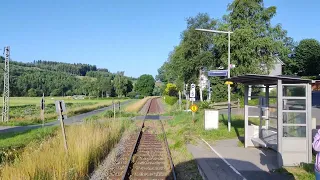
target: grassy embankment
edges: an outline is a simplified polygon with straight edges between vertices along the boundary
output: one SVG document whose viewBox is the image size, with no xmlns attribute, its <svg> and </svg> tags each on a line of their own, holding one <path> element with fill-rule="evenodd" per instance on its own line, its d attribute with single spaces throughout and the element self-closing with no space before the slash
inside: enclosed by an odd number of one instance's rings
<svg viewBox="0 0 320 180">
<path fill-rule="evenodd" d="M 125 130 L 130 127 L 131 122 L 125 120 L 123 121 L 106 121 L 102 123 L 96 122 L 90 122 L 79 125 L 74 125 L 66 127 L 66 132 L 68 144 L 68 155 L 65 151 L 60 128 L 54 131 L 54 135 L 47 139 L 47 141 L 37 142 L 32 142 L 25 147 L 22 153 L 12 161 L 6 161 L 1 168 L 1 179 L 82 179 L 87 178 L 89 173 L 97 166 L 118 141 Z"/>
<path fill-rule="evenodd" d="M 217 130 L 204 130 L 204 110 L 199 110 L 195 115 L 195 123 L 192 120 L 191 112 L 182 112 L 175 110 L 179 107 L 177 105 L 171 106 L 165 105 L 165 109 L 168 111 L 165 115 L 171 115 L 175 117 L 171 120 L 164 121 L 168 141 L 172 155 L 173 160 L 176 167 L 177 174 L 180 179 L 184 179 L 188 178 L 193 177 L 193 179 L 201 179 L 198 172 L 196 164 L 192 156 L 188 151 L 186 147 L 186 143 L 194 143 L 195 138 L 200 137 L 206 140 L 206 141 L 213 142 L 217 140 L 226 139 L 236 138 L 240 136 L 244 136 L 244 124 L 242 116 L 232 116 L 232 124 L 231 132 L 228 132 L 227 123 L 227 116 L 220 116 L 219 129 Z M 297 179 L 314 179 L 313 164 L 304 164 L 299 167 L 293 167 L 280 169 L 279 171 L 285 173 L 292 175 Z M 258 124 L 258 118 L 250 118 L 249 121 L 255 124 Z M 239 146 L 243 145 L 239 140 Z"/>
<path fill-rule="evenodd" d="M 139 111 L 142 109 L 145 104 L 151 97 L 145 97 L 145 98 L 137 100 L 134 100 L 128 104 L 124 105 L 126 106 L 121 107 L 121 110 L 116 110 L 115 115 L 115 119 L 129 119 L 134 117 L 138 115 Z M 85 118 L 86 121 L 94 120 L 98 120 L 102 121 L 107 120 L 112 118 L 112 119 L 114 118 L 114 114 L 113 110 L 109 110 L 104 112 Z"/>
<path fill-rule="evenodd" d="M 0 135 L 0 163 L 11 161 L 15 159 L 22 152 L 24 147 L 28 145 L 30 143 L 39 143 L 48 139 L 49 138 L 54 136 L 58 127 L 44 127 L 46 128 L 41 128 L 22 132 L 2 133 Z"/>
<path fill-rule="evenodd" d="M 42 122 L 40 118 L 40 102 L 41 98 L 17 97 L 13 97 L 15 98 L 10 98 L 10 118 L 9 122 L 5 123 L 0 122 L 0 125 L 15 126 L 19 126 L 37 124 L 41 124 Z M 44 99 L 46 103 L 45 112 L 45 122 L 53 121 L 57 119 L 57 116 L 54 102 L 57 100 L 64 100 L 66 104 L 67 114 L 69 117 L 75 115 L 87 112 L 107 106 L 112 103 L 112 99 L 91 99 L 77 100 L 65 98 L 56 97 L 52 99 L 48 97 Z M 125 100 L 120 100 L 121 102 Z"/>
<path fill-rule="evenodd" d="M 149 97 L 146 97 L 134 103 L 129 106 L 126 107 L 125 110 L 127 112 L 137 113 L 142 109 L 144 105 L 148 100 L 152 98 L 153 97 L 147 96 Z"/>
</svg>

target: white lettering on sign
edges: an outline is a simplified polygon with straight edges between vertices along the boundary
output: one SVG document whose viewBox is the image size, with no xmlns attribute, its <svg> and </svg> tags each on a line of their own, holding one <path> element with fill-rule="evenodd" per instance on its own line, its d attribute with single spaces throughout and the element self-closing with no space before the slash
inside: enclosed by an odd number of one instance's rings
<svg viewBox="0 0 320 180">
<path fill-rule="evenodd" d="M 196 95 L 195 84 L 191 84 L 190 94 L 190 98 L 195 98 Z"/>
</svg>

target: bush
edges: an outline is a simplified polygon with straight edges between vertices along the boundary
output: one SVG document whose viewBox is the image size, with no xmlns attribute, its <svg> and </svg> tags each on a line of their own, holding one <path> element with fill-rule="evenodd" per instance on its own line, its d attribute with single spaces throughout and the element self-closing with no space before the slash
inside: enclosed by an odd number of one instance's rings
<svg viewBox="0 0 320 180">
<path fill-rule="evenodd" d="M 126 95 L 130 98 L 134 99 L 136 97 L 137 93 L 133 91 L 130 92 Z"/>
<path fill-rule="evenodd" d="M 208 109 L 210 106 L 209 107 L 210 103 L 206 101 L 204 101 L 200 103 L 199 106 L 200 109 Z"/>
<path fill-rule="evenodd" d="M 135 115 L 135 113 L 121 111 L 120 113 L 120 111 L 116 111 L 115 113 L 116 117 L 119 117 L 121 114 L 121 117 L 134 117 Z M 106 118 L 112 118 L 114 117 L 114 113 L 113 110 L 109 110 L 105 112 L 104 112 L 102 116 Z"/>
<path fill-rule="evenodd" d="M 178 100 L 178 98 L 173 96 L 165 96 L 165 102 L 170 105 L 174 105 Z"/>
<path fill-rule="evenodd" d="M 178 96 L 178 90 L 176 85 L 171 83 L 168 83 L 166 86 L 166 88 L 164 94 L 170 96 Z"/>
</svg>

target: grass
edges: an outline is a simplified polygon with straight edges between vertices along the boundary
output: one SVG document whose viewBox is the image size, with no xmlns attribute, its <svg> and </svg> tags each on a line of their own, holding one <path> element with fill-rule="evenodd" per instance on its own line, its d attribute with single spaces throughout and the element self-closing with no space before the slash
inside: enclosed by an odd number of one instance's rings
<svg viewBox="0 0 320 180">
<path fill-rule="evenodd" d="M 36 104 L 32 104 L 35 98 L 15 98 L 14 99 L 15 106 L 10 108 L 10 118 L 9 122 L 5 123 L 0 122 L 0 125 L 9 126 L 20 126 L 36 124 L 41 124 L 42 122 L 40 118 L 40 103 Z M 68 117 L 87 112 L 107 106 L 111 105 L 112 100 L 108 99 L 108 100 L 65 100 L 67 111 Z M 57 115 L 55 106 L 52 99 L 51 103 L 46 101 L 45 114 L 45 122 L 53 121 L 57 119 Z M 21 101 L 18 106 L 18 101 L 16 101 L 20 99 Z M 27 105 L 24 103 L 31 103 Z M 119 100 L 122 102 L 123 100 Z"/>
<path fill-rule="evenodd" d="M 66 104 L 67 103 L 96 103 L 101 102 L 107 100 L 112 100 L 110 99 L 73 99 L 69 97 L 45 97 L 45 101 L 46 105 L 50 104 L 54 104 L 56 100 L 64 100 Z M 40 106 L 40 102 L 42 97 L 10 97 L 10 107 L 28 105 L 35 105 Z M 0 97 L 0 105 L 2 108 L 3 101 L 2 97 L 1 99 Z"/>
<path fill-rule="evenodd" d="M 138 100 L 134 99 L 136 100 L 133 100 L 129 103 L 121 107 L 120 111 L 118 110 L 116 110 L 115 114 L 116 118 L 126 119 L 131 118 L 136 116 L 137 114 L 133 112 L 129 112 L 123 111 L 127 107 L 137 102 Z M 85 121 L 104 120 L 108 120 L 114 117 L 114 113 L 113 110 L 110 110 L 102 112 L 101 113 L 90 116 L 86 118 L 85 117 Z"/>
<path fill-rule="evenodd" d="M 298 167 L 284 167 L 280 169 L 277 170 L 277 172 L 284 173 L 284 174 L 293 175 L 295 179 L 302 180 L 308 180 L 315 179 L 314 168 L 314 164 L 302 164 Z"/>
<path fill-rule="evenodd" d="M 1 179 L 87 179 L 89 174 L 101 161 L 114 146 L 117 143 L 125 129 L 130 126 L 131 121 L 108 121 L 103 123 L 91 122 L 88 123 L 66 127 L 66 131 L 68 146 L 68 155 L 65 151 L 60 130 L 58 131 L 57 135 L 42 143 L 40 145 L 31 143 L 25 148 L 20 157 L 15 159 L 14 162 L 8 162 L 3 165 L 1 169 Z"/>
<path fill-rule="evenodd" d="M 8 133 L 0 134 L 0 147 L 3 148 L 18 148 L 23 147 L 33 141 L 40 141 L 44 139 L 44 137 L 46 137 L 54 135 L 58 127 L 43 127 L 45 128 L 40 128 L 26 131 L 22 132 L 12 132 Z"/>
<path fill-rule="evenodd" d="M 149 96 L 147 97 L 146 97 L 136 102 L 131 104 L 125 108 L 125 111 L 130 112 L 139 112 L 147 101 L 151 98 L 153 98 Z"/>
<path fill-rule="evenodd" d="M 235 127 L 229 134 L 226 124 L 226 120 L 222 117 L 220 117 L 220 126 L 218 130 L 213 130 L 205 131 L 204 128 L 203 111 L 199 111 L 201 112 L 196 113 L 194 123 L 192 120 L 192 114 L 189 112 L 172 112 L 168 114 L 175 116 L 173 120 L 167 120 L 163 121 L 164 123 L 167 135 L 167 138 L 172 156 L 173 161 L 175 165 L 176 174 L 178 179 L 202 179 L 198 171 L 196 162 L 193 159 L 193 157 L 186 147 L 186 143 L 193 143 L 196 137 L 201 137 L 207 140 L 213 140 L 233 138 L 237 137 L 239 135 L 243 135 L 244 131 L 243 124 L 243 120 L 237 117 L 233 117 L 232 125 Z"/>
<path fill-rule="evenodd" d="M 42 128 L 20 132 L 8 133 L 0 134 L 0 163 L 4 162 L 5 161 L 10 161 L 17 157 L 24 147 L 28 145 L 30 142 L 35 143 L 43 141 L 50 137 L 54 136 L 58 127 L 46 127 Z"/>
<path fill-rule="evenodd" d="M 177 171 L 179 176 L 183 179 L 189 177 L 194 177 L 193 179 L 197 179 L 196 177 L 199 176 L 195 173 L 191 173 L 195 168 L 196 170 L 195 162 L 192 161 L 192 155 L 187 151 L 186 147 L 186 143 L 195 143 L 194 139 L 199 136 L 207 141 L 213 142 L 217 140 L 234 138 L 239 137 L 244 135 L 244 122 L 242 116 L 232 116 L 231 121 L 232 129 L 231 127 L 231 132 L 228 132 L 227 123 L 227 116 L 221 115 L 219 119 L 219 129 L 215 130 L 204 130 L 204 112 L 201 110 L 195 114 L 195 122 L 192 121 L 191 113 L 183 112 L 172 112 L 168 114 L 174 115 L 174 119 L 165 121 L 165 128 L 167 132 L 168 143 L 170 144 L 170 149 L 172 152 L 172 156 L 175 164 L 178 164 Z M 315 178 L 314 173 L 314 163 L 309 164 L 302 164 L 298 167 L 284 167 L 276 171 L 283 173 L 293 175 L 296 179 L 307 180 Z M 252 123 L 257 125 L 259 122 L 258 118 L 251 118 L 248 120 Z M 244 146 L 243 142 L 239 141 L 238 144 L 239 148 Z"/>
</svg>

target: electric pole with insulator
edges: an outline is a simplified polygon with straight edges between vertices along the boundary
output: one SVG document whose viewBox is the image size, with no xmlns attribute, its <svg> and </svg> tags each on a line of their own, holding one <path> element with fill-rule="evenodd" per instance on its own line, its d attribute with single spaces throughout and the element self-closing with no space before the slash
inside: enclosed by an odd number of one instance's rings
<svg viewBox="0 0 320 180">
<path fill-rule="evenodd" d="M 9 67 L 10 51 L 10 47 L 8 46 L 4 48 L 4 54 L 5 58 L 4 65 L 4 82 L 3 97 L 3 101 L 2 118 L 2 122 L 8 122 L 9 118 L 9 97 L 10 93 L 9 88 Z"/>
</svg>

